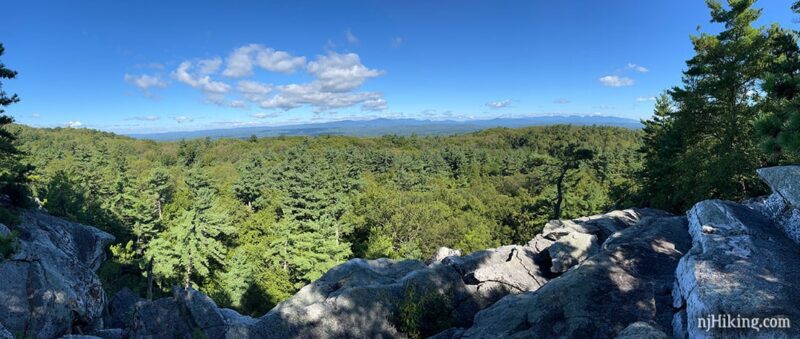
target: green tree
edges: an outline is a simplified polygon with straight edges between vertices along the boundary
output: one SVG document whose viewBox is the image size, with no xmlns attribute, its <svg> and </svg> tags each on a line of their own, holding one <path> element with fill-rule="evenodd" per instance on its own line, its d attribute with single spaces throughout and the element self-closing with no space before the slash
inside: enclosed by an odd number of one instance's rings
<svg viewBox="0 0 800 339">
<path fill-rule="evenodd" d="M 185 182 L 189 192 L 190 206 L 182 212 L 178 219 L 173 222 L 166 231 L 153 241 L 149 255 L 154 259 L 154 271 L 168 277 L 182 276 L 184 288 L 190 287 L 194 276 L 202 278 L 209 276 L 209 267 L 214 263 L 219 263 L 223 261 L 227 249 L 220 238 L 233 230 L 225 224 L 225 215 L 213 209 L 215 200 L 216 191 L 200 168 L 194 167 L 189 172 Z"/>
<path fill-rule="evenodd" d="M 265 170 L 261 159 L 256 155 L 252 155 L 239 169 L 239 177 L 233 186 L 233 192 L 237 199 L 238 199 L 244 203 L 252 210 L 253 208 L 253 204 L 262 194 L 265 188 Z"/>
<path fill-rule="evenodd" d="M 798 47 L 798 32 L 773 25 L 769 31 L 769 40 L 767 72 L 762 88 L 766 94 L 762 112 L 756 124 L 756 131 L 759 137 L 762 150 L 767 153 L 771 160 L 776 163 L 795 162 L 800 158 L 800 47 Z M 795 2 L 792 7 L 795 13 L 800 13 L 800 2 Z"/>
<path fill-rule="evenodd" d="M 758 115 L 760 96 L 757 83 L 764 77 L 767 39 L 763 29 L 753 27 L 753 23 L 760 17 L 760 10 L 751 8 L 755 0 L 729 0 L 726 8 L 720 1 L 708 0 L 707 4 L 710 9 L 712 22 L 723 24 L 724 30 L 717 35 L 703 34 L 691 37 L 696 55 L 687 61 L 687 68 L 683 75 L 683 86 L 674 88 L 669 92 L 675 107 L 666 118 L 656 117 L 670 122 L 666 138 L 674 140 L 658 139 L 665 143 L 680 145 L 674 154 L 665 152 L 666 158 L 647 162 L 649 173 L 669 174 L 658 178 L 663 183 L 655 183 L 656 187 L 673 186 L 672 190 L 657 192 L 658 195 L 672 195 L 672 199 L 661 196 L 654 197 L 653 202 L 658 203 L 671 200 L 669 205 L 655 205 L 677 211 L 684 210 L 697 201 L 711 197 L 738 200 L 751 194 L 760 193 L 761 185 L 755 177 L 755 169 L 763 164 L 763 160 L 755 145 L 753 125 Z"/>
<path fill-rule="evenodd" d="M 18 204 L 22 204 L 27 200 L 27 195 L 24 184 L 27 181 L 26 176 L 31 169 L 20 162 L 22 154 L 15 145 L 16 136 L 7 129 L 7 126 L 13 123 L 13 118 L 5 114 L 5 107 L 10 105 L 19 101 L 19 97 L 15 94 L 8 95 L 3 89 L 1 80 L 0 83 L 0 192 L 10 198 L 13 203 Z M 7 79 L 15 79 L 17 72 L 7 68 L 1 61 L 0 63 L 0 80 Z M 5 50 L 0 42 L 0 57 L 3 55 Z"/>
<path fill-rule="evenodd" d="M 577 170 L 584 161 L 593 159 L 594 154 L 591 150 L 584 148 L 579 144 L 574 142 L 560 142 L 549 150 L 549 155 L 556 161 L 555 165 L 557 169 L 556 184 L 556 194 L 553 205 L 553 219 L 560 219 L 562 214 L 562 204 L 564 199 L 565 181 L 567 174 L 572 170 Z"/>
</svg>

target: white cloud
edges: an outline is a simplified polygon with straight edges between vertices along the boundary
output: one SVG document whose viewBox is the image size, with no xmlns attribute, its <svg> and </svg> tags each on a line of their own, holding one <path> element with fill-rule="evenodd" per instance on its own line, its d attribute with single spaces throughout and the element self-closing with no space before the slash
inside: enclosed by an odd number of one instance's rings
<svg viewBox="0 0 800 339">
<path fill-rule="evenodd" d="M 251 44 L 237 48 L 231 53 L 226 60 L 226 69 L 221 73 L 225 76 L 230 77 L 243 77 L 253 75 L 253 67 L 256 66 L 272 72 L 290 73 L 305 65 L 305 57 L 295 57 L 288 53 L 283 51 L 277 51 L 259 44 Z"/>
<path fill-rule="evenodd" d="M 190 61 L 183 61 L 173 73 L 176 79 L 179 81 L 199 89 L 205 93 L 215 93 L 222 94 L 227 93 L 230 89 L 230 85 L 222 82 L 212 80 L 212 79 L 208 74 L 203 72 L 210 70 L 207 66 L 208 60 L 204 60 L 195 65 Z M 193 68 L 197 68 L 196 72 L 192 73 Z"/>
<path fill-rule="evenodd" d="M 29 115 L 33 118 L 40 118 L 41 116 L 41 114 L 36 112 L 34 112 Z"/>
<path fill-rule="evenodd" d="M 377 110 L 381 109 L 381 105 L 376 100 L 382 100 L 382 94 L 373 92 L 335 92 L 327 91 L 318 82 L 303 84 L 290 84 L 277 87 L 278 93 L 270 98 L 259 103 L 260 106 L 265 109 L 279 109 L 288 110 L 305 105 L 313 106 L 315 112 L 321 112 L 333 109 L 352 106 L 360 104 L 367 104 L 366 109 Z"/>
<path fill-rule="evenodd" d="M 393 38 L 391 43 L 392 47 L 396 48 L 401 46 L 403 43 L 403 38 L 401 37 L 396 37 L 394 38 Z"/>
<path fill-rule="evenodd" d="M 256 113 L 249 115 L 252 117 L 258 119 L 273 118 L 279 116 L 279 114 L 277 113 Z"/>
<path fill-rule="evenodd" d="M 153 87 L 162 88 L 166 87 L 167 85 L 166 81 L 162 80 L 159 75 L 150 75 L 144 74 L 138 75 L 124 74 L 124 81 L 132 84 L 143 91 L 147 91 L 148 89 Z"/>
<path fill-rule="evenodd" d="M 362 64 L 358 55 L 353 53 L 342 54 L 334 53 L 330 53 L 325 56 L 318 56 L 316 60 L 308 64 L 307 71 L 312 75 L 316 77 L 320 87 L 323 91 L 340 92 L 349 91 L 361 86 L 368 79 L 383 75 L 382 71 L 368 68 Z"/>
<path fill-rule="evenodd" d="M 238 82 L 237 90 L 248 100 L 253 101 L 262 101 L 266 99 L 266 95 L 273 91 L 272 85 L 265 84 L 255 81 L 247 80 L 243 80 Z"/>
<path fill-rule="evenodd" d="M 656 97 L 652 96 L 648 97 L 642 96 L 638 96 L 640 97 L 636 97 L 636 101 L 639 102 L 651 101 L 655 101 L 656 99 Z"/>
<path fill-rule="evenodd" d="M 649 72 L 649 69 L 645 67 L 636 64 L 630 63 L 628 63 L 625 68 L 627 70 L 633 70 L 637 72 L 644 73 Z"/>
<path fill-rule="evenodd" d="M 569 99 L 564 98 L 561 98 L 554 100 L 553 103 L 560 104 L 567 104 L 571 102 Z"/>
<path fill-rule="evenodd" d="M 630 78 L 613 75 L 608 75 L 600 78 L 599 77 L 599 81 L 605 86 L 612 87 L 619 87 L 630 86 L 634 84 L 634 80 Z"/>
<path fill-rule="evenodd" d="M 194 119 L 190 117 L 186 116 L 176 116 L 172 118 L 179 124 L 187 122 L 192 122 Z"/>
<path fill-rule="evenodd" d="M 491 102 L 486 103 L 486 106 L 493 109 L 499 109 L 508 107 L 512 104 L 510 99 L 506 99 L 504 100 L 503 100 Z"/>
<path fill-rule="evenodd" d="M 199 73 L 205 75 L 212 74 L 218 71 L 222 64 L 222 59 L 219 57 L 215 57 L 210 59 L 205 59 L 198 61 L 197 66 Z"/>
<path fill-rule="evenodd" d="M 65 123 L 65 126 L 69 128 L 78 128 L 82 126 L 83 124 L 79 121 L 69 121 Z"/>
<path fill-rule="evenodd" d="M 228 107 L 235 108 L 247 109 L 248 107 L 247 103 L 243 101 L 239 100 L 233 100 L 227 103 L 227 105 Z"/>
<path fill-rule="evenodd" d="M 350 29 L 348 29 L 345 33 L 347 41 L 352 44 L 357 44 L 359 41 L 358 37 L 357 37 L 352 33 Z"/>
<path fill-rule="evenodd" d="M 128 120 L 145 121 L 156 121 L 160 119 L 160 117 L 159 116 L 151 115 L 147 115 L 145 116 L 139 116 L 131 117 L 124 120 Z"/>
<path fill-rule="evenodd" d="M 388 108 L 388 105 L 386 100 L 382 98 L 378 98 L 376 99 L 371 99 L 366 101 L 362 103 L 362 105 L 361 109 L 364 111 L 380 111 L 384 110 Z"/>
</svg>

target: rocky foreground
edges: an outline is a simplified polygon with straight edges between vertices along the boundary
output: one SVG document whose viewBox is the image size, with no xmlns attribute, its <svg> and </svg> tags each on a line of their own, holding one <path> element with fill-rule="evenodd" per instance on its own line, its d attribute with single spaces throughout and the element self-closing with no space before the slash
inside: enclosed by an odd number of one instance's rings
<svg viewBox="0 0 800 339">
<path fill-rule="evenodd" d="M 430 262 L 354 259 L 336 267 L 260 318 L 245 317 L 232 310 L 218 308 L 210 298 L 195 290 L 174 289 L 173 296 L 148 302 L 126 289 L 107 300 L 95 272 L 112 237 L 89 226 L 70 223 L 40 212 L 26 211 L 15 230 L 19 235 L 19 248 L 12 257 L 0 262 L 0 339 L 19 337 L 52 338 L 61 336 L 75 338 L 393 338 L 400 337 L 481 338 L 509 337 L 518 338 L 576 337 L 603 338 L 715 338 L 742 337 L 787 338 L 800 337 L 800 325 L 789 328 L 703 329 L 701 321 L 710 315 L 789 319 L 800 320 L 800 165 L 760 169 L 758 173 L 774 192 L 769 196 L 741 203 L 713 200 L 699 202 L 683 217 L 651 209 L 631 209 L 571 220 L 550 221 L 527 245 L 506 246 L 465 255 L 443 247 Z M 0 235 L 10 231 L 0 224 Z"/>
</svg>

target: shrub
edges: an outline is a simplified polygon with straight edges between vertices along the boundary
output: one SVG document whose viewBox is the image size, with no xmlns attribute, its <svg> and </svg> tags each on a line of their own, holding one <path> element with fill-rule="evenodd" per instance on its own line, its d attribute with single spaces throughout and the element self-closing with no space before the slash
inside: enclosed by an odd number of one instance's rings
<svg viewBox="0 0 800 339">
<path fill-rule="evenodd" d="M 452 309 L 451 302 L 447 296 L 434 291 L 430 291 L 420 295 L 412 286 L 406 286 L 405 297 L 398 307 L 398 312 L 396 315 L 395 323 L 399 331 L 406 334 L 410 338 L 415 339 L 429 337 L 451 327 L 450 316 Z"/>
<path fill-rule="evenodd" d="M 17 249 L 17 234 L 14 230 L 8 235 L 4 236 L 0 234 L 0 259 L 5 259 L 11 257 Z"/>
</svg>

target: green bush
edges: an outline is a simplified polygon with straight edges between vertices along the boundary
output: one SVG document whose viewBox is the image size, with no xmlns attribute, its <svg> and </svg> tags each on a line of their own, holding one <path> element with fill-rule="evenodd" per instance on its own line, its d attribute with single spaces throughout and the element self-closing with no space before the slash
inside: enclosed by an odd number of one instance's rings
<svg viewBox="0 0 800 339">
<path fill-rule="evenodd" d="M 7 225 L 5 226 L 10 226 L 18 224 L 20 220 L 19 216 L 12 210 L 4 207 L 0 207 L 0 223 Z"/>
<path fill-rule="evenodd" d="M 17 249 L 17 232 L 13 231 L 7 236 L 0 235 L 0 259 L 5 259 L 11 257 Z"/>
<path fill-rule="evenodd" d="M 398 307 L 398 311 L 395 318 L 395 323 L 399 331 L 413 339 L 429 337 L 451 327 L 450 316 L 452 309 L 451 302 L 448 297 L 435 291 L 432 291 L 422 294 L 417 293 L 412 286 L 406 286 L 405 297 Z"/>
</svg>

